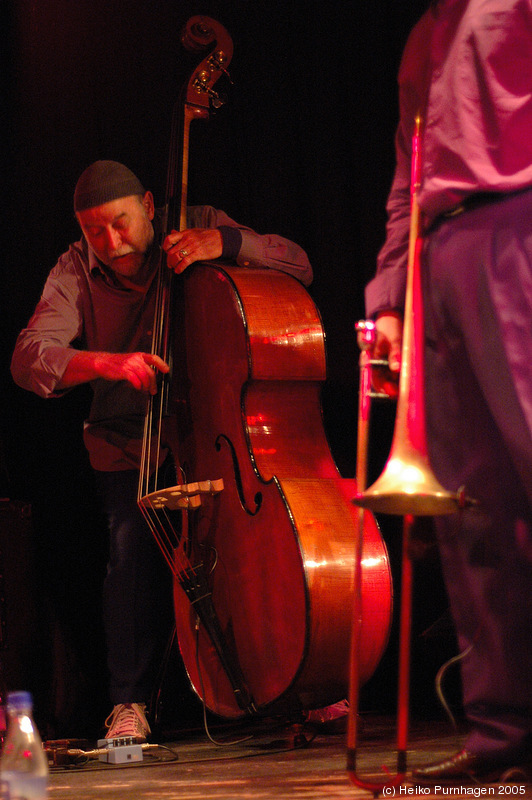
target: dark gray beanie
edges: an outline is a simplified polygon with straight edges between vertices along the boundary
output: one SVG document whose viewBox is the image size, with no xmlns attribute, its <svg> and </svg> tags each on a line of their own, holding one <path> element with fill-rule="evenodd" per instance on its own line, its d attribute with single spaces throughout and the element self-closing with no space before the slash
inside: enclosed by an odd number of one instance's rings
<svg viewBox="0 0 532 800">
<path fill-rule="evenodd" d="M 134 173 L 121 163 L 109 160 L 98 160 L 84 170 L 77 183 L 74 194 L 74 212 L 82 211 L 128 195 L 145 195 L 145 190 L 141 183 Z"/>
</svg>

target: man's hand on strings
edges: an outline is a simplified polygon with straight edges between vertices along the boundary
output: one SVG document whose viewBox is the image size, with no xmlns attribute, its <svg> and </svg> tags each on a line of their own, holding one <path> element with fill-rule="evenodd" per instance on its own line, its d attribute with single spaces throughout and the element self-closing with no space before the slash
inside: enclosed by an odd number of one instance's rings
<svg viewBox="0 0 532 800">
<path fill-rule="evenodd" d="M 398 397 L 398 386 L 401 363 L 401 356 L 403 325 L 402 316 L 396 311 L 387 311 L 379 314 L 375 322 L 376 332 L 376 339 L 372 354 L 373 358 L 388 361 L 388 367 L 375 367 L 372 372 L 372 380 L 375 390 L 384 393 L 393 398 Z"/>
<path fill-rule="evenodd" d="M 162 246 L 167 254 L 167 265 L 177 273 L 182 273 L 192 262 L 218 259 L 222 254 L 223 245 L 221 232 L 217 228 L 209 229 L 194 228 L 181 231 L 172 231 L 165 239 Z"/>
<path fill-rule="evenodd" d="M 138 391 L 153 395 L 157 394 L 157 371 L 164 373 L 169 372 L 169 366 L 158 355 L 140 352 L 122 354 L 104 354 L 100 365 L 101 371 L 101 377 L 111 380 L 126 380 Z"/>
<path fill-rule="evenodd" d="M 81 351 L 73 355 L 57 388 L 65 389 L 100 378 L 111 381 L 128 381 L 136 390 L 153 395 L 157 393 L 157 372 L 166 373 L 170 370 L 167 363 L 157 355 L 142 352 L 126 353 L 119 353 Z"/>
</svg>

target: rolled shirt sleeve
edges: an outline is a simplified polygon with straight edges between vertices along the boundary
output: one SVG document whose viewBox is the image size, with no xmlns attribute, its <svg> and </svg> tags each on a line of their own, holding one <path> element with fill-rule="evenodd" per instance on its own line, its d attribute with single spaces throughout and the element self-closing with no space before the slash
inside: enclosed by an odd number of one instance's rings
<svg viewBox="0 0 532 800">
<path fill-rule="evenodd" d="M 306 286 L 311 284 L 313 276 L 312 269 L 306 252 L 298 245 L 286 238 L 272 234 L 258 234 L 248 227 L 239 225 L 224 212 L 209 206 L 193 206 L 188 209 L 187 223 L 189 227 L 210 228 L 229 226 L 239 230 L 242 238 L 240 249 L 235 259 L 238 266 L 257 268 L 271 268 L 291 274 Z"/>
<path fill-rule="evenodd" d="M 13 378 L 18 385 L 43 397 L 54 397 L 64 393 L 56 388 L 62 377 L 70 360 L 78 352 L 70 345 L 82 336 L 81 300 L 78 275 L 72 270 L 69 256 L 65 253 L 49 276 L 38 304 L 27 326 L 18 336 L 11 362 L 11 370 Z"/>
</svg>

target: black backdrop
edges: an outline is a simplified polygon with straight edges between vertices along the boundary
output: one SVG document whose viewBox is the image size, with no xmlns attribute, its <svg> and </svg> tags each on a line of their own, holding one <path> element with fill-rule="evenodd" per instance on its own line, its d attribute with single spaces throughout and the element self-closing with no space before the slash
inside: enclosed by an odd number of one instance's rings
<svg viewBox="0 0 532 800">
<path fill-rule="evenodd" d="M 40 608 L 50 602 L 54 644 L 49 671 L 38 670 L 44 683 L 63 668 L 65 650 L 76 663 L 76 679 L 90 696 L 92 684 L 101 679 L 98 577 L 103 569 L 105 542 L 93 509 L 91 481 L 79 435 L 88 397 L 82 388 L 57 401 L 43 401 L 13 386 L 7 369 L 14 339 L 32 312 L 49 269 L 78 233 L 72 210 L 72 190 L 82 169 L 97 158 L 112 158 L 128 164 L 161 202 L 164 196 L 171 110 L 186 74 L 178 33 L 189 16 L 202 13 L 216 18 L 229 30 L 235 49 L 230 71 L 234 82 L 226 106 L 208 121 L 193 123 L 188 201 L 215 205 L 260 232 L 278 232 L 300 243 L 308 252 L 316 276 L 310 291 L 321 312 L 327 340 L 329 380 L 323 398 L 326 428 L 338 466 L 346 477 L 355 470 L 357 351 L 352 324 L 364 314 L 363 287 L 374 271 L 375 258 L 384 236 L 386 196 L 393 170 L 393 137 L 397 119 L 396 76 L 401 50 L 410 27 L 424 9 L 425 0 L 401 4 L 387 0 L 225 0 L 152 0 L 56 0 L 52 3 L 14 0 L 2 6 L 5 41 L 2 80 L 8 111 L 3 204 L 1 350 L 5 492 L 15 500 L 32 503 L 38 578 L 31 586 Z M 420 630 L 437 618 L 442 600 L 433 588 L 434 562 L 425 569 L 436 609 L 426 613 L 426 596 L 420 604 Z M 391 701 L 393 680 L 384 666 L 370 703 L 385 708 Z M 74 688 L 57 690 L 50 715 L 64 721 Z M 385 456 L 389 440 L 389 414 L 383 412 L 377 435 L 377 461 Z M 394 520 L 382 522 L 393 558 L 396 552 Z M 431 706 L 430 691 L 420 693 L 419 707 Z M 26 682 L 37 681 L 31 670 Z"/>
</svg>

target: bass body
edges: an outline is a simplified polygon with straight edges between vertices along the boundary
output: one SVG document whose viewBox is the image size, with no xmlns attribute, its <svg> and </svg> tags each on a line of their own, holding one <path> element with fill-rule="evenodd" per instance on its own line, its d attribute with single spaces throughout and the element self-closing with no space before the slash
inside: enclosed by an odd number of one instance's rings
<svg viewBox="0 0 532 800">
<path fill-rule="evenodd" d="M 172 387 L 169 407 L 177 439 L 174 454 L 186 482 L 217 481 L 224 489 L 206 497 L 195 509 L 187 511 L 186 539 L 176 550 L 174 603 L 179 646 L 192 686 L 210 710 L 224 717 L 238 717 L 252 710 L 260 712 L 280 708 L 296 710 L 325 706 L 347 697 L 358 511 L 350 501 L 356 494 L 356 481 L 340 477 L 324 434 L 320 396 L 326 368 L 324 333 L 318 311 L 304 287 L 293 277 L 277 271 L 195 264 L 181 276 L 174 318 Z M 366 512 L 362 566 L 363 617 L 359 668 L 362 683 L 372 675 L 387 643 L 392 613 L 392 585 L 387 551 L 373 516 Z M 182 565 L 182 548 L 187 552 L 186 562 L 199 577 L 199 588 L 193 596 L 185 587 L 190 570 Z M 208 618 L 215 620 L 215 637 L 209 631 Z M 202 596 L 208 601 L 201 614 Z M 215 644 L 219 637 L 224 653 Z"/>
</svg>

